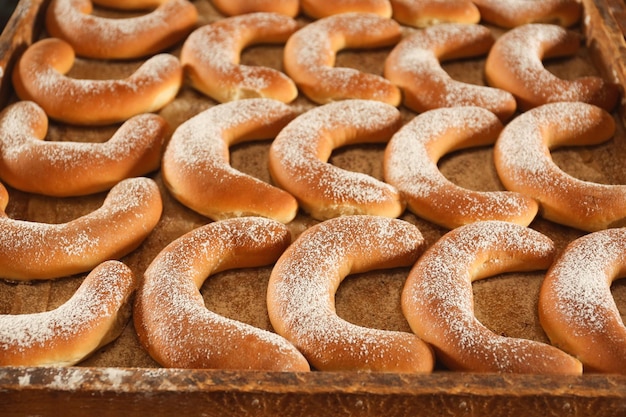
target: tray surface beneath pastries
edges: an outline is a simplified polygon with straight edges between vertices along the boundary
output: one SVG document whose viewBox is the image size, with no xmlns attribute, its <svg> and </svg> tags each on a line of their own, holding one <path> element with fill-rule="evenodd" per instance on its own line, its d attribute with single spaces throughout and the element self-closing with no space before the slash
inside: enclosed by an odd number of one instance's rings
<svg viewBox="0 0 626 417">
<path fill-rule="evenodd" d="M 1 415 L 18 415 L 22 410 L 34 415 L 55 415 L 55 407 L 71 405 L 67 415 L 77 415 L 94 408 L 106 415 L 165 414 L 187 411 L 205 415 L 324 415 L 332 411 L 334 415 L 520 415 L 619 415 L 626 412 L 626 377 L 614 375 L 585 375 L 578 377 L 464 374 L 438 369 L 431 375 L 416 375 L 314 372 L 305 374 L 234 371 L 161 369 L 140 346 L 131 320 L 119 338 L 77 366 L 68 368 L 0 368 L 0 404 L 7 404 Z M 499 334 L 548 342 L 536 315 L 536 304 L 543 273 L 509 273 L 473 283 L 477 319 Z M 337 313 L 346 320 L 360 325 L 382 329 L 411 331 L 400 310 L 399 299 L 408 267 L 349 276 L 341 285 L 336 297 Z M 208 308 L 218 313 L 271 331 L 265 300 L 265 291 L 272 267 L 226 271 L 208 278 L 201 290 Z M 606 143 L 591 147 L 564 148 L 553 152 L 554 161 L 565 171 L 581 179 L 608 184 L 626 184 L 626 134 L 620 122 L 615 137 Z M 122 259 L 140 276 L 158 252 L 175 238 L 210 221 L 177 202 L 167 191 L 158 171 L 150 175 L 160 185 L 165 207 L 159 225 L 139 249 Z M 57 280 L 23 284 L 0 281 L 0 314 L 21 314 L 53 309 L 69 298 L 85 276 L 81 275 Z M 10 201 L 6 211 L 10 217 L 59 224 L 91 211 L 102 203 L 105 193 L 85 197 L 55 198 L 25 193 L 9 188 Z M 3 104 L 16 100 L 10 90 L 10 65 L 33 37 L 46 1 L 23 0 L 0 40 Z M 448 154 L 439 165 L 445 176 L 457 184 L 475 190 L 502 190 L 492 160 L 492 148 L 485 147 Z M 548 69 L 565 78 L 601 73 L 624 85 L 625 73 L 620 59 L 612 72 L 594 65 L 603 62 L 603 50 L 593 44 L 575 57 L 547 62 Z M 384 145 L 357 145 L 336 150 L 329 161 L 335 165 L 381 178 Z M 267 159 L 270 141 L 244 143 L 231 148 L 232 167 L 270 183 Z M 159 112 L 175 128 L 190 117 L 216 103 L 185 85 L 175 100 Z M 619 28 L 621 2 L 584 1 L 590 20 L 588 30 L 603 36 Z M 140 62 L 106 62 L 78 59 L 69 75 L 79 78 L 114 78 L 129 74 Z M 47 140 L 105 141 L 117 127 L 81 128 L 51 122 Z M 336 64 L 380 74 L 388 49 L 340 52 Z M 484 85 L 482 57 L 443 64 L 453 78 Z M 242 63 L 281 68 L 282 46 L 252 46 L 242 55 Z M 552 238 L 560 249 L 584 233 L 538 218 L 530 226 Z M 447 231 L 407 212 L 401 218 L 417 225 L 430 246 Z M 208 0 L 197 0 L 201 26 L 220 18 Z M 623 319 L 626 315 L 626 283 L 617 281 L 611 289 Z M 316 222 L 302 212 L 288 225 L 294 237 Z M 292 105 L 299 111 L 306 111 L 314 105 L 301 95 Z M 624 38 L 616 37 L 611 44 L 619 53 Z M 417 115 L 403 107 L 405 122 Z M 179 55 L 180 44 L 169 52 Z"/>
</svg>

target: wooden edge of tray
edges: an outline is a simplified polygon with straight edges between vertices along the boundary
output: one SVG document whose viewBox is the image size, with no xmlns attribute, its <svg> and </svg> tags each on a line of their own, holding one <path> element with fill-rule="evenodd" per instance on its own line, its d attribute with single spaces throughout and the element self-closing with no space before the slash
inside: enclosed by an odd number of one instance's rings
<svg viewBox="0 0 626 417">
<path fill-rule="evenodd" d="M 586 416 L 617 416 L 626 414 L 626 376 L 589 375 L 574 377 L 535 375 L 473 374 L 445 372 L 426 375 L 404 374 L 315 372 L 311 373 L 121 368 L 69 368 L 0 368 L 0 403 L 6 415 L 17 415 L 26 408 L 33 415 L 54 415 L 62 406 L 64 416 L 80 415 L 88 410 L 98 411 L 98 415 L 169 415 L 194 411 L 209 416 L 253 415 L 282 416 L 362 415 L 387 417 L 409 415 L 431 416 L 440 415 L 523 415 L 527 417 L 551 415 Z"/>
<path fill-rule="evenodd" d="M 41 416 L 61 414 L 68 417 L 89 414 L 112 416 L 195 414 L 210 416 L 249 415 L 274 416 L 400 416 L 409 415 L 432 416 L 450 415 L 477 416 L 503 415 L 532 417 L 549 415 L 590 416 L 598 417 L 626 415 L 626 375 L 586 375 L 578 377 L 526 375 L 479 374 L 442 372 L 426 375 L 315 372 L 307 373 L 129 368 L 92 368 L 82 367 L 52 368 L 0 367 L 0 416 L 36 415 Z M 585 7 L 585 28 L 588 43 L 600 68 L 615 68 L 603 74 L 620 85 L 626 85 L 626 50 L 624 39 L 617 31 L 625 28 L 624 3 L 620 0 L 582 0 Z M 11 71 L 16 59 L 35 39 L 48 0 L 21 0 L 0 37 L 0 106 L 4 106 L 11 95 Z"/>
<path fill-rule="evenodd" d="M 586 45 L 590 52 L 591 56 L 603 77 L 608 80 L 617 84 L 621 87 L 621 93 L 622 100 L 618 107 L 621 119 L 626 126 L 626 97 L 624 89 L 626 81 L 626 3 L 622 0 L 582 0 L 585 12 L 583 19 L 584 31 L 586 38 Z"/>
<path fill-rule="evenodd" d="M 12 93 L 11 79 L 10 75 L 16 60 L 21 54 L 33 41 L 38 34 L 43 24 L 43 12 L 49 0 L 20 0 L 0 36 L 0 107 L 4 107 Z"/>
</svg>

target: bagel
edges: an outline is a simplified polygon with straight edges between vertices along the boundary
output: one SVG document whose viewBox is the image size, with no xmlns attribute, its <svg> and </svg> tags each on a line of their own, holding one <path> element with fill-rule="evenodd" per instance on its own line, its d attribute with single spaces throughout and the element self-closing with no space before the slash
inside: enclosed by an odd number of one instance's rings
<svg viewBox="0 0 626 417">
<path fill-rule="evenodd" d="M 317 20 L 301 28 L 290 37 L 285 46 L 283 65 L 286 73 L 309 99 L 316 103 L 321 104 L 344 99 L 368 99 L 380 101 L 396 106 L 401 103 L 401 93 L 398 88 L 379 75 L 362 72 L 352 68 L 334 67 L 336 55 L 340 50 L 350 48 L 375 48 L 395 45 L 402 37 L 400 25 L 393 20 L 369 13 L 342 13 Z"/>
<path fill-rule="evenodd" d="M 503 128 L 502 124 L 494 114 L 482 108 L 476 107 L 456 107 L 432 110 L 417 116 L 401 128 L 390 140 L 385 151 L 384 160 L 384 180 L 398 189 L 411 211 L 418 216 L 436 224 L 451 229 L 470 223 L 486 220 L 497 220 L 508 221 L 525 226 L 531 223 L 538 211 L 538 204 L 531 198 L 520 193 L 501 191 L 474 191 L 457 186 L 446 178 L 438 169 L 437 162 L 447 153 L 466 148 L 493 144 Z"/>
<path fill-rule="evenodd" d="M 0 178 L 6 183 L 14 188 L 28 192 L 60 197 L 90 194 L 107 190 L 123 179 L 146 174 L 160 167 L 161 151 L 168 134 L 167 122 L 156 114 L 144 114 L 132 117 L 122 125 L 108 141 L 103 143 L 91 143 L 60 141 L 44 141 L 48 128 L 48 119 L 43 109 L 33 102 L 21 101 L 8 106 L 0 114 Z"/>
<path fill-rule="evenodd" d="M 531 23 L 542 23 L 557 24 L 566 27 L 571 26 L 579 22 L 582 15 L 583 6 L 579 0 L 472 0 L 477 7 L 483 20 L 504 28 L 512 28 Z"/>
<path fill-rule="evenodd" d="M 287 103 L 292 101 L 298 96 L 298 89 L 291 79 L 279 71 L 269 67 L 240 65 L 240 54 L 245 47 L 261 43 L 284 43 L 298 28 L 296 20 L 284 15 L 275 13 L 250 13 L 244 15 L 227 18 L 196 29 L 184 42 L 180 58 L 185 72 L 194 87 L 220 103 L 245 98 L 271 98 Z"/>
<path fill-rule="evenodd" d="M 161 171 L 167 188 L 178 201 L 195 211 L 214 220 L 253 215 L 271 218 L 288 224 L 297 215 L 298 203 L 291 194 L 263 181 L 233 169 L 229 163 L 229 146 L 245 141 L 273 138 L 296 115 L 290 107 L 277 100 L 259 98 L 234 101 L 218 105 L 205 110 L 181 124 L 174 132 L 164 152 Z"/>
<path fill-rule="evenodd" d="M 479 11 L 473 1 L 467 0 L 390 0 L 392 8 L 394 21 L 395 20 L 402 24 L 419 28 L 423 28 L 445 23 L 451 23 L 474 24 L 479 23 L 481 16 Z"/>
<path fill-rule="evenodd" d="M 388 141 L 402 123 L 400 112 L 395 107 L 381 102 L 366 100 L 344 100 L 314 108 L 299 116 L 285 127 L 277 136 L 270 147 L 269 160 L 270 173 L 275 183 L 295 197 L 301 207 L 313 217 L 320 220 L 351 214 L 367 214 L 394 217 L 400 216 L 405 208 L 405 203 L 395 188 L 366 174 L 344 170 L 327 162 L 335 148 L 358 143 L 383 143 Z"/>
<path fill-rule="evenodd" d="M 361 371 L 413 373 L 427 373 L 433 371 L 434 359 L 430 347 L 412 333 L 367 328 L 350 323 L 338 317 L 335 310 L 334 297 L 341 282 L 348 274 L 364 272 L 371 270 L 411 266 L 424 249 L 424 239 L 416 227 L 405 221 L 375 216 L 359 215 L 339 217 L 319 223 L 307 229 L 287 249 L 277 261 L 270 276 L 267 296 L 269 317 L 276 332 L 291 341 L 305 356 L 313 368 L 322 371 Z"/>
<path fill-rule="evenodd" d="M 108 18 L 92 15 L 93 5 L 91 0 L 52 0 L 46 11 L 45 25 L 49 36 L 62 39 L 69 43 L 78 56 L 99 59 L 122 59 L 139 58 L 160 52 L 174 45 L 188 35 L 196 25 L 198 18 L 198 13 L 194 5 L 187 0 L 168 0 L 149 13 L 140 16 L 120 18 Z"/>
<path fill-rule="evenodd" d="M 391 18 L 392 14 L 392 9 L 389 0 L 335 0 L 331 2 L 323 0 L 300 0 L 301 10 L 307 15 L 314 19 L 319 19 L 330 16 L 345 13 L 371 13 L 386 18 Z"/>
<path fill-rule="evenodd" d="M 227 16 L 231 16 L 242 15 L 250 13 L 260 12 L 279 13 L 290 17 L 294 17 L 298 14 L 300 7 L 300 0 L 211 0 L 211 2 L 218 10 L 218 11 Z"/>
<path fill-rule="evenodd" d="M 130 178 L 122 181 L 111 189 L 101 207 L 90 213 L 66 223 L 55 224 L 41 223 L 11 219 L 4 213 L 9 199 L 7 191 L 0 183 L 0 275 L 2 279 L 22 281 L 52 279 L 76 274 L 88 271 L 106 260 L 121 258 L 138 247 L 152 231 L 160 219 L 162 208 L 160 192 L 155 182 L 147 178 Z"/>
<path fill-rule="evenodd" d="M 138 292 L 134 308 L 134 323 L 140 342 L 152 357 L 164 367 L 191 368 L 249 369 L 272 371 L 307 371 L 311 368 L 305 358 L 288 342 L 276 334 L 219 315 L 207 309 L 199 289 L 208 276 L 227 269 L 255 267 L 272 264 L 290 243 L 290 233 L 286 226 L 272 220 L 257 217 L 222 220 L 195 229 L 172 242 L 160 252 L 147 269 Z"/>
<path fill-rule="evenodd" d="M 596 105 L 610 111 L 616 106 L 619 96 L 619 91 L 617 85 L 609 83 L 596 76 L 586 76 L 570 80 L 560 78 L 545 68 L 542 60 L 557 57 L 565 57 L 575 55 L 580 48 L 581 38 L 577 33 L 556 25 L 536 23 L 520 26 L 508 31 L 498 38 L 489 52 L 485 65 L 485 76 L 488 84 L 512 93 L 516 97 L 520 110 L 525 111 L 543 104 L 565 101 L 569 102 L 578 101 Z"/>
<path fill-rule="evenodd" d="M 583 373 L 580 361 L 553 346 L 532 340 L 501 336 L 488 329 L 475 318 L 473 304 L 472 281 L 511 271 L 528 271 L 546 269 L 551 265 L 555 255 L 555 246 L 549 238 L 529 228 L 502 221 L 485 221 L 462 226 L 447 233 L 428 249 L 410 270 L 402 294 L 402 310 L 413 332 L 433 347 L 438 359 L 451 370 L 477 372 L 552 374 L 566 374 L 577 375 Z"/>
<path fill-rule="evenodd" d="M 528 111 L 510 122 L 503 130 L 494 147 L 494 160 L 497 173 L 506 189 L 528 195 L 538 201 L 540 208 L 540 215 L 545 219 L 589 232 L 626 225 L 626 185 L 602 184 L 580 180 L 564 172 L 552 160 L 550 150 L 562 146 L 591 145 L 601 143 L 611 138 L 615 130 L 615 122 L 611 114 L 596 106 L 583 103 L 566 102 L 547 104 Z"/>
<path fill-rule="evenodd" d="M 122 122 L 133 116 L 158 110 L 174 99 L 182 83 L 183 70 L 177 58 L 168 54 L 159 54 L 152 57 L 144 63 L 131 75 L 125 79 L 107 80 L 75 79 L 65 75 L 74 64 L 75 56 L 73 49 L 67 42 L 54 38 L 45 38 L 29 46 L 16 63 L 12 78 L 15 91 L 20 99 L 33 101 L 40 105 L 50 118 L 71 124 L 84 125 L 101 125 Z"/>
<path fill-rule="evenodd" d="M 111 260 L 98 265 L 86 277 L 79 288 L 68 301 L 53 310 L 39 313 L 16 315 L 0 315 L 0 366 L 70 366 L 80 362 L 96 350 L 117 338 L 130 317 L 130 299 L 136 287 L 136 280 L 131 270 L 121 262 Z"/>
<path fill-rule="evenodd" d="M 541 288 L 538 307 L 540 323 L 553 344 L 581 360 L 586 372 L 620 373 L 626 375 L 626 328 L 611 293 L 610 286 L 615 279 L 626 276 L 626 228 L 617 228 L 590 233 L 575 240 L 566 247 L 547 273 Z"/>
<path fill-rule="evenodd" d="M 406 37 L 397 44 L 388 56 L 385 63 L 384 76 L 403 91 L 403 103 L 409 108 L 419 113 L 441 107 L 470 106 L 484 107 L 494 113 L 503 121 L 509 119 L 516 110 L 516 100 L 512 94 L 500 89 L 466 83 L 454 80 L 441 66 L 440 61 L 487 55 L 494 42 L 493 36 L 488 28 L 480 25 L 450 23 L 431 26 Z"/>
</svg>

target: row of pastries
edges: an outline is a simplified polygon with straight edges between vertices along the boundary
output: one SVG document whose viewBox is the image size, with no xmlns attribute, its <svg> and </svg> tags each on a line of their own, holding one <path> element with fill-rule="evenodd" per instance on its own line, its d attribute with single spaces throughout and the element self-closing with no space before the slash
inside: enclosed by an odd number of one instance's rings
<svg viewBox="0 0 626 417">
<path fill-rule="evenodd" d="M 560 146 L 601 144 L 613 140 L 619 129 L 612 115 L 620 96 L 619 87 L 594 75 L 565 80 L 545 68 L 544 59 L 578 54 L 583 40 L 573 25 L 580 24 L 583 9 L 576 0 L 545 1 L 523 22 L 520 2 L 450 1 L 272 2 L 166 0 L 155 3 L 73 0 L 52 0 L 46 14 L 46 35 L 22 54 L 12 73 L 16 97 L 0 114 L 0 174 L 3 235 L 0 252 L 4 280 L 31 283 L 80 276 L 82 284 L 67 302 L 48 312 L 0 315 L 0 365 L 69 365 L 80 363 L 131 327 L 132 338 L 160 367 L 301 370 L 351 370 L 391 372 L 431 372 L 438 366 L 463 371 L 577 374 L 584 372 L 625 372 L 626 332 L 609 286 L 626 269 L 626 186 L 578 180 L 555 164 L 549 151 Z M 474 315 L 472 281 L 512 271 L 546 271 L 536 306 L 544 341 L 502 336 L 484 326 Z M 404 267 L 406 277 L 397 301 L 407 330 L 381 330 L 349 323 L 336 313 L 335 296 L 347 275 Z M 226 317 L 207 308 L 200 290 L 208 277 L 227 270 L 266 267 L 266 330 Z M 49 224 L 12 218 L 8 191 L 63 199 L 107 195 L 101 207 L 65 223 Z M 493 149 L 493 170 L 501 190 L 477 191 L 456 185 L 442 174 L 438 164 L 447 154 L 479 147 Z M 363 145 L 380 147 L 374 163 L 381 167 L 378 178 L 332 165 L 335 150 Z M 233 167 L 230 149 L 258 140 L 266 144 L 262 180 Z M 343 50 L 385 51 L 380 74 L 335 65 Z M 448 75 L 444 62 L 478 58 L 484 60 L 483 86 L 459 81 Z M 94 79 L 74 76 L 73 65 L 114 65 L 139 60 L 127 78 Z M 174 208 L 194 217 L 196 224 L 151 248 Z M 74 130 L 104 129 L 113 136 L 100 141 L 45 140 L 59 125 Z M 241 63 L 245 48 L 272 43 L 279 62 L 273 67 Z M 537 219 L 577 231 L 563 248 L 531 226 Z M 440 236 L 427 242 L 419 226 L 427 222 L 440 230 Z M 169 117 L 190 96 L 189 116 Z M 146 247 L 151 251 L 140 265 L 125 265 Z M 453 4 L 466 10 L 455 16 Z"/>
</svg>

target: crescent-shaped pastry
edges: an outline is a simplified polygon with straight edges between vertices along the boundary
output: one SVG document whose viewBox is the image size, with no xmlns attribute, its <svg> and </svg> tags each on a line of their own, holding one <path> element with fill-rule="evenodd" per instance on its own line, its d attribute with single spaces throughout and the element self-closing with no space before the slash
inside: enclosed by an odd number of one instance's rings
<svg viewBox="0 0 626 417">
<path fill-rule="evenodd" d="M 278 13 L 291 17 L 295 17 L 298 15 L 300 8 L 300 0 L 211 0 L 211 3 L 223 14 L 227 16 L 234 16 L 257 12 Z"/>
<path fill-rule="evenodd" d="M 614 109 L 619 96 L 618 87 L 596 76 L 587 76 L 574 79 L 562 79 L 552 73 L 543 64 L 544 59 L 570 56 L 576 54 L 580 47 L 581 39 L 579 35 L 560 26 L 547 24 L 528 24 L 509 30 L 498 38 L 489 52 L 485 65 L 485 76 L 489 85 L 511 92 L 517 99 L 519 108 L 523 111 L 545 104 L 555 102 L 573 102 L 578 101 L 596 105 L 607 110 Z"/>
<path fill-rule="evenodd" d="M 130 178 L 122 181 L 111 189 L 101 207 L 94 211 L 66 223 L 50 224 L 11 219 L 4 212 L 8 203 L 8 192 L 0 183 L 0 265 L 0 277 L 5 279 L 23 281 L 59 278 L 84 272 L 107 260 L 120 258 L 137 248 L 151 232 L 159 221 L 162 210 L 162 202 L 160 192 L 155 182 L 147 178 Z"/>
<path fill-rule="evenodd" d="M 172 46 L 188 35 L 195 26 L 198 18 L 198 13 L 194 5 L 187 0 L 168 0 L 149 13 L 137 17 L 109 18 L 92 15 L 93 5 L 91 0 L 52 0 L 46 11 L 46 30 L 50 36 L 64 40 L 70 44 L 78 56 L 99 59 L 123 59 L 138 58 L 154 54 Z"/>
<path fill-rule="evenodd" d="M 344 170 L 327 162 L 333 150 L 343 146 L 359 143 L 386 143 L 402 124 L 400 112 L 393 106 L 381 102 L 369 100 L 344 100 L 314 108 L 297 117 L 280 132 L 270 147 L 269 160 L 270 173 L 277 185 L 291 193 L 298 201 L 299 205 L 313 217 L 319 220 L 323 220 L 343 215 L 364 214 L 399 217 L 405 209 L 405 203 L 395 188 L 366 174 Z"/>
<path fill-rule="evenodd" d="M 393 19 L 402 24 L 419 28 L 423 28 L 446 23 L 477 24 L 481 18 L 480 12 L 472 0 L 390 0 L 393 12 Z"/>
<path fill-rule="evenodd" d="M 554 374 L 582 374 L 582 365 L 578 360 L 550 345 L 530 340 L 501 336 L 488 329 L 476 319 L 474 314 L 472 286 L 473 281 L 506 272 L 548 269 L 555 257 L 555 247 L 549 238 L 529 228 L 502 221 L 487 221 L 469 224 L 450 231 L 428 249 L 411 269 L 402 293 L 402 309 L 412 330 L 425 341 L 432 345 L 438 359 L 451 370 L 475 372 Z"/>
<path fill-rule="evenodd" d="M 269 317 L 276 332 L 291 341 L 304 355 L 316 370 L 327 371 L 419 372 L 424 374 L 433 370 L 434 358 L 429 346 L 412 333 L 367 328 L 350 323 L 337 316 L 334 303 L 335 294 L 342 280 L 349 274 L 381 269 L 410 266 L 417 260 L 424 247 L 423 237 L 415 226 L 405 221 L 375 216 L 360 215 L 339 217 L 319 223 L 304 231 L 295 242 L 290 245 L 276 263 L 271 273 L 267 296 Z"/>
<path fill-rule="evenodd" d="M 220 103 L 247 98 L 271 98 L 287 103 L 292 101 L 298 96 L 298 90 L 294 82 L 282 72 L 268 67 L 243 65 L 239 63 L 242 49 L 255 44 L 266 43 L 284 43 L 298 29 L 298 24 L 293 18 L 277 13 L 262 13 L 258 12 L 227 18 L 198 28 L 184 42 L 180 58 L 185 72 L 194 87 Z"/>
<path fill-rule="evenodd" d="M 236 170 L 229 165 L 229 146 L 242 142 L 258 139 L 269 139 L 275 137 L 282 128 L 297 115 L 292 109 L 280 101 L 269 99 L 245 99 L 222 104 L 209 108 L 181 124 L 175 131 L 166 148 L 162 162 L 162 173 L 166 186 L 178 201 L 197 212 L 214 220 L 252 215 L 257 215 L 274 219 L 284 223 L 290 222 L 297 215 L 298 203 L 292 195 L 270 184 Z"/>
<path fill-rule="evenodd" d="M 130 317 L 130 299 L 136 287 L 136 280 L 131 270 L 121 262 L 110 260 L 95 267 L 86 277 L 79 288 L 68 301 L 53 310 L 37 313 L 17 315 L 0 315 L 0 366 L 71 366 L 83 360 L 96 350 L 117 338 Z"/>
<path fill-rule="evenodd" d="M 142 345 L 157 362 L 166 367 L 189 368 L 249 369 L 272 371 L 309 371 L 309 365 L 305 358 L 287 341 L 278 335 L 219 315 L 207 309 L 199 289 L 208 276 L 227 269 L 257 267 L 271 264 L 280 256 L 291 241 L 290 231 L 279 222 L 259 217 L 220 220 L 195 229 L 172 242 L 159 253 L 146 270 L 142 284 L 139 288 L 133 312 L 135 327 Z"/>
<path fill-rule="evenodd" d="M 543 328 L 553 344 L 581 360 L 586 372 L 597 372 L 626 374 L 626 328 L 612 295 L 610 287 L 613 281 L 626 276 L 626 228 L 616 228 L 596 232 L 583 236 L 572 242 L 567 246 L 549 270 L 543 282 L 539 298 L 539 318 Z"/>
<path fill-rule="evenodd" d="M 503 130 L 494 147 L 495 166 L 499 177 L 506 189 L 528 195 L 540 203 L 540 215 L 549 220 L 586 231 L 594 231 L 626 225 L 626 185 L 602 184 L 580 180 L 566 173 L 555 164 L 550 155 L 550 150 L 563 146 L 591 145 L 601 143 L 611 138 L 615 130 L 615 122 L 611 114 L 598 107 L 583 103 L 569 103 L 565 102 L 544 105 L 529 111 L 512 120 Z"/>
<path fill-rule="evenodd" d="M 462 149 L 493 144 L 504 127 L 494 114 L 482 108 L 476 107 L 454 107 L 428 111 L 417 116 L 401 128 L 392 138 L 386 148 L 384 160 L 384 180 L 397 188 L 406 202 L 410 211 L 427 220 L 450 229 L 466 224 L 486 220 L 497 220 L 508 221 L 525 226 L 531 223 L 538 211 L 538 204 L 532 198 L 519 193 L 503 191 L 475 191 L 463 188 L 451 182 L 439 171 L 437 163 L 445 154 Z"/>
<path fill-rule="evenodd" d="M 21 101 L 7 107 L 0 114 L 0 178 L 9 185 L 22 191 L 60 197 L 83 195 L 108 190 L 123 179 L 146 174 L 158 168 L 161 160 L 161 151 L 168 134 L 168 126 L 164 119 L 154 114 L 145 114 L 132 117 L 122 125 L 108 141 L 100 143 L 72 142 L 68 141 L 44 141 L 48 128 L 48 119 L 44 111 L 35 102 Z"/>
<path fill-rule="evenodd" d="M 105 7 L 113 9 L 124 10 L 147 10 L 156 8 L 160 6 L 170 0 L 92 0 L 93 3 L 99 6 Z"/>
<path fill-rule="evenodd" d="M 31 100 L 41 106 L 50 118 L 71 124 L 86 125 L 102 125 L 124 121 L 133 116 L 158 110 L 174 99 L 182 83 L 183 73 L 182 67 L 175 56 L 168 54 L 158 54 L 145 61 L 135 72 L 125 79 L 104 80 L 76 79 L 65 75 L 74 64 L 75 56 L 73 49 L 67 42 L 56 38 L 45 38 L 31 45 L 19 59 L 13 72 L 13 85 L 19 98 L 23 100 Z"/>
<path fill-rule="evenodd" d="M 450 23 L 428 27 L 406 37 L 396 45 L 386 59 L 384 73 L 385 77 L 400 88 L 403 93 L 403 103 L 411 109 L 419 113 L 442 107 L 467 106 L 476 106 L 485 108 L 496 114 L 503 122 L 511 117 L 516 109 L 516 98 L 509 92 L 496 88 L 466 83 L 452 79 L 442 67 L 439 61 L 473 57 L 487 54 L 494 42 L 494 37 L 488 28 L 480 25 Z"/>
<path fill-rule="evenodd" d="M 317 20 L 305 26 L 292 35 L 286 43 L 284 54 L 284 69 L 299 88 L 309 99 L 319 104 L 345 99 L 368 99 L 380 101 L 396 106 L 401 103 L 401 92 L 397 87 L 379 75 L 366 73 L 353 68 L 334 67 L 337 52 L 343 49 L 356 48 L 375 48 L 395 45 L 402 37 L 400 25 L 393 20 L 370 13 L 342 13 Z"/>
<path fill-rule="evenodd" d="M 370 13 L 378 15 L 385 18 L 391 18 L 392 14 L 392 9 L 389 0 L 336 0 L 332 1 L 320 0 L 300 0 L 301 9 L 305 14 L 314 19 L 318 19 L 334 15 L 345 13 Z"/>
<path fill-rule="evenodd" d="M 477 7 L 483 20 L 490 23 L 509 29 L 531 23 L 544 23 L 557 24 L 564 27 L 568 27 L 573 25 L 580 21 L 583 9 L 582 4 L 579 0 L 472 0 Z"/>
</svg>

